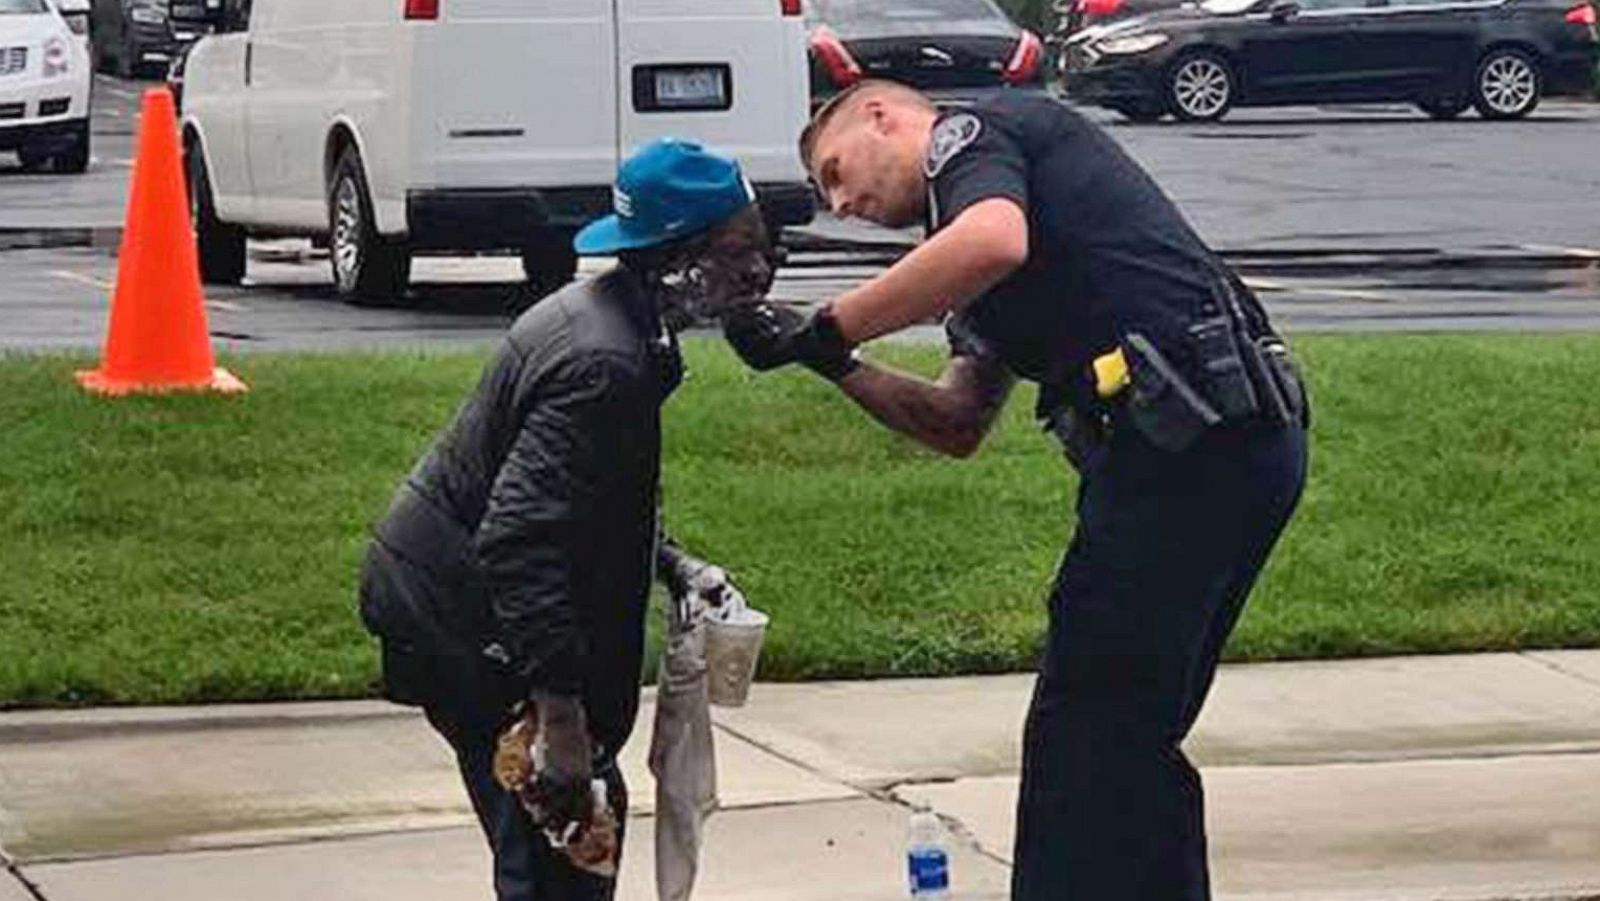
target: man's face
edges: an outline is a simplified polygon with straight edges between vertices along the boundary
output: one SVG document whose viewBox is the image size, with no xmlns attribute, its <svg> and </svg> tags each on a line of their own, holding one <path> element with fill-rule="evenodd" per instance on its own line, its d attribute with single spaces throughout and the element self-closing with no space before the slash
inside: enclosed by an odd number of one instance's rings
<svg viewBox="0 0 1600 901">
<path fill-rule="evenodd" d="M 775 277 L 778 260 L 758 210 L 751 206 L 715 231 L 700 262 L 705 283 L 700 313 L 713 318 L 721 317 L 736 306 L 754 303 L 763 299 L 770 290 Z"/>
<path fill-rule="evenodd" d="M 842 110 L 814 140 L 811 158 L 813 179 L 832 213 L 843 218 L 856 217 L 889 227 L 900 228 L 920 224 L 926 214 L 926 198 L 922 167 L 927 135 L 901 108 L 870 98 L 853 108 Z"/>
<path fill-rule="evenodd" d="M 770 291 L 778 262 L 758 209 L 753 204 L 713 230 L 705 243 L 689 251 L 663 273 L 661 288 L 665 307 L 675 329 L 708 319 L 718 319 L 736 307 L 759 302 Z"/>
</svg>

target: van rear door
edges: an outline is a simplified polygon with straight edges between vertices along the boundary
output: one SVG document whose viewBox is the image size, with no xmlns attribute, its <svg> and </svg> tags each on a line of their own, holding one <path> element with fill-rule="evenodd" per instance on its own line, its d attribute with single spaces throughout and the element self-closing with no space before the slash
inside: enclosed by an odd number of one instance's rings
<svg viewBox="0 0 1600 901">
<path fill-rule="evenodd" d="M 414 41 L 412 148 L 413 187 L 492 187 L 609 185 L 616 170 L 616 127 L 615 22 L 612 0 L 438 0 L 437 21 L 408 21 Z"/>
<path fill-rule="evenodd" d="M 808 114 L 808 72 L 800 0 L 615 0 L 619 27 L 618 66 L 619 152 L 623 157 L 648 140 L 668 136 L 695 140 L 738 159 L 753 182 L 803 182 L 795 144 Z"/>
</svg>

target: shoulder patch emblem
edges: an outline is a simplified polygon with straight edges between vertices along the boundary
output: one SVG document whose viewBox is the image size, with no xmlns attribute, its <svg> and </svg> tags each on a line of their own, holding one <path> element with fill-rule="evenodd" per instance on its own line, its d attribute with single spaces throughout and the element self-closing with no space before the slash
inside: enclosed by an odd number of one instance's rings
<svg viewBox="0 0 1600 901">
<path fill-rule="evenodd" d="M 952 159 L 978 138 L 982 130 L 982 121 L 972 113 L 958 113 L 940 120 L 933 129 L 924 166 L 924 175 L 930 179 L 937 177 L 948 163 Z"/>
</svg>

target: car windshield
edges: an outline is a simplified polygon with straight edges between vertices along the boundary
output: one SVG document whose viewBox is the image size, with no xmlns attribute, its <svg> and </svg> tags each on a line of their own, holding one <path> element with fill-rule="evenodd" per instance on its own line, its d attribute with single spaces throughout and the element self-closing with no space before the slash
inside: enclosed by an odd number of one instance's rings
<svg viewBox="0 0 1600 901">
<path fill-rule="evenodd" d="M 1259 0 L 1205 0 L 1201 7 L 1207 12 L 1214 14 L 1224 15 L 1244 13 L 1256 6 Z"/>
<path fill-rule="evenodd" d="M 1004 16 L 990 0 L 871 0 L 812 0 L 807 6 L 818 20 L 836 25 L 863 23 L 912 23 L 916 24 L 970 20 L 992 19 Z"/>
<path fill-rule="evenodd" d="M 34 14 L 43 13 L 48 10 L 44 0 L 0 0 L 0 15 L 7 14 Z"/>
</svg>

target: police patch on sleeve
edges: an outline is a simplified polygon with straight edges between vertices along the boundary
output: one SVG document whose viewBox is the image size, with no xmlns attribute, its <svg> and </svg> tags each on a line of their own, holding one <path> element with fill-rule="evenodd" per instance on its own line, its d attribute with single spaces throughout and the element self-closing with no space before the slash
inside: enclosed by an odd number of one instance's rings
<svg viewBox="0 0 1600 901">
<path fill-rule="evenodd" d="M 929 179 L 936 178 L 950 161 L 978 138 L 982 130 L 982 121 L 972 113 L 959 113 L 940 120 L 934 127 L 924 165 L 925 176 Z"/>
</svg>

